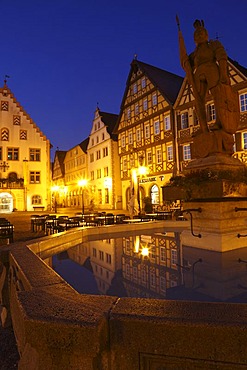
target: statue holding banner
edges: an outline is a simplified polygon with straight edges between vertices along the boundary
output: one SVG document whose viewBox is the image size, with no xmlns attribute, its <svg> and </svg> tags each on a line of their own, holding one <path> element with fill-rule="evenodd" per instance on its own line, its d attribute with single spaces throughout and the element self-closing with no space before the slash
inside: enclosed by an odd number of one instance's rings
<svg viewBox="0 0 247 370">
<path fill-rule="evenodd" d="M 194 149 L 195 157 L 202 158 L 217 153 L 224 153 L 230 155 L 233 153 L 233 143 L 234 145 L 233 135 L 236 131 L 239 123 L 239 110 L 237 93 L 234 92 L 230 84 L 230 80 L 228 72 L 227 55 L 223 45 L 217 40 L 208 40 L 208 34 L 203 21 L 197 20 L 194 23 L 194 39 L 196 46 L 195 50 L 189 55 L 187 55 L 183 37 L 180 28 L 178 17 L 177 22 L 179 29 L 179 37 L 180 59 L 181 64 L 186 73 L 188 81 L 192 87 L 193 93 L 195 100 L 195 107 L 201 130 L 194 138 Z M 206 100 L 209 91 L 212 95 L 214 102 L 216 116 L 216 120 L 214 124 L 209 127 L 207 121 Z"/>
</svg>

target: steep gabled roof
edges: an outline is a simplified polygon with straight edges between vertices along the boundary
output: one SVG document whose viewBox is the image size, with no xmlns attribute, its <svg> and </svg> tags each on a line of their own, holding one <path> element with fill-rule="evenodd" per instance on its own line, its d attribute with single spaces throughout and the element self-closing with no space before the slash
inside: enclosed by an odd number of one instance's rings
<svg viewBox="0 0 247 370">
<path fill-rule="evenodd" d="M 107 129 L 107 131 L 112 139 L 116 141 L 117 139 L 117 135 L 114 134 L 113 131 L 116 125 L 118 119 L 118 115 L 116 114 L 111 113 L 103 112 L 99 110 L 99 114 L 103 123 L 104 123 Z"/>
<path fill-rule="evenodd" d="M 80 143 L 79 145 L 85 154 L 86 152 L 87 154 L 87 148 L 89 140 L 89 137 L 87 138 Z"/>
<path fill-rule="evenodd" d="M 61 172 L 64 177 L 65 171 L 64 161 L 67 151 L 63 151 L 57 150 L 55 153 L 54 163 L 55 163 L 55 159 L 57 158 L 61 171 Z"/>
<path fill-rule="evenodd" d="M 167 71 L 151 65 L 141 62 L 137 60 L 133 60 L 131 64 L 133 68 L 139 67 L 139 69 L 143 71 L 153 84 L 162 94 L 165 98 L 169 104 L 173 105 L 176 99 L 181 86 L 183 81 L 183 77 L 177 75 Z"/>
<path fill-rule="evenodd" d="M 228 56 L 229 61 L 242 73 L 246 78 L 247 76 L 247 68 L 246 68 L 241 65 L 236 61 L 234 60 L 229 57 Z"/>
</svg>

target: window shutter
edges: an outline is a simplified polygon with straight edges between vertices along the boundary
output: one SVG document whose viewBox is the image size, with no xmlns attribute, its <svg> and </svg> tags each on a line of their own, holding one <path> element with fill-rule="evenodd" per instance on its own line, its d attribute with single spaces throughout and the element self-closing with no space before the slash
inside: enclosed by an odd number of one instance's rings
<svg viewBox="0 0 247 370">
<path fill-rule="evenodd" d="M 243 150 L 242 147 L 241 132 L 237 132 L 235 135 L 236 149 L 236 151 L 240 151 Z"/>
<path fill-rule="evenodd" d="M 181 130 L 181 115 L 179 114 L 177 114 L 177 124 L 178 130 Z"/>
</svg>

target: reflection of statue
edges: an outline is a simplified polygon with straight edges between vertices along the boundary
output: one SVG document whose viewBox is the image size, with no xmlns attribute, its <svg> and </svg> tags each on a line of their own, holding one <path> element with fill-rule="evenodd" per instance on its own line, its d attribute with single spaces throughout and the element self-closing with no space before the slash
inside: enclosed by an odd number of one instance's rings
<svg viewBox="0 0 247 370">
<path fill-rule="evenodd" d="M 181 64 L 185 71 L 189 82 L 192 87 L 195 100 L 196 111 L 200 126 L 201 132 L 194 140 L 196 155 L 199 157 L 205 157 L 213 153 L 224 152 L 232 155 L 233 147 L 233 138 L 232 134 L 236 132 L 239 121 L 239 117 L 238 98 L 236 93 L 232 90 L 228 73 L 227 59 L 227 55 L 223 46 L 218 40 L 212 40 L 208 41 L 208 34 L 203 21 L 196 20 L 194 23 L 195 30 L 194 35 L 194 40 L 196 44 L 196 49 L 188 57 L 185 47 L 183 37 L 179 28 L 179 39 Z M 213 96 L 216 116 L 216 123 L 209 128 L 207 124 L 206 104 L 206 94 L 210 91 Z M 177 18 L 178 26 L 179 22 Z"/>
</svg>

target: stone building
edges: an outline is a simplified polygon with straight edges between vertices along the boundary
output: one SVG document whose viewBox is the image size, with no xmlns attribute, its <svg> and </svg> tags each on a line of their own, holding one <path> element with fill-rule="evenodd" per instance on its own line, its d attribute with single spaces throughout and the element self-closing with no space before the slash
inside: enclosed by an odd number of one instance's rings
<svg viewBox="0 0 247 370">
<path fill-rule="evenodd" d="M 43 209 L 47 209 L 50 203 L 50 182 L 51 178 L 50 163 L 50 142 L 33 121 L 16 99 L 7 85 L 5 80 L 4 86 L 0 90 L 0 126 L 1 134 L 0 157 L 0 212 L 12 212 L 15 208 L 19 211 L 32 211 L 37 208 Z"/>
<path fill-rule="evenodd" d="M 122 209 L 122 199 L 120 175 L 120 164 L 118 152 L 117 135 L 113 133 L 118 117 L 116 114 L 103 112 L 97 107 L 95 113 L 91 131 L 89 137 L 89 141 L 87 149 L 88 159 L 88 177 L 89 175 L 88 190 L 89 197 L 88 199 L 91 209 Z"/>
<path fill-rule="evenodd" d="M 88 180 L 88 170 L 87 166 L 88 164 L 87 153 L 88 137 L 79 144 L 72 148 L 67 151 L 64 159 L 65 181 L 65 189 L 60 189 L 64 195 L 64 199 L 63 204 L 69 207 L 78 206 L 82 206 L 82 193 L 83 189 L 81 189 L 80 180 Z M 87 197 L 85 197 L 85 206 L 88 206 Z"/>
<path fill-rule="evenodd" d="M 182 77 L 134 59 L 132 62 L 121 106 L 118 123 L 115 131 L 118 135 L 118 148 L 121 166 L 121 175 L 123 202 L 123 209 L 134 208 L 134 213 L 140 212 L 144 207 L 143 201 L 145 197 L 151 198 L 152 206 L 159 206 L 162 202 L 162 196 L 161 187 L 172 175 L 176 169 L 176 162 L 174 112 L 173 107 L 183 81 Z"/>
</svg>

